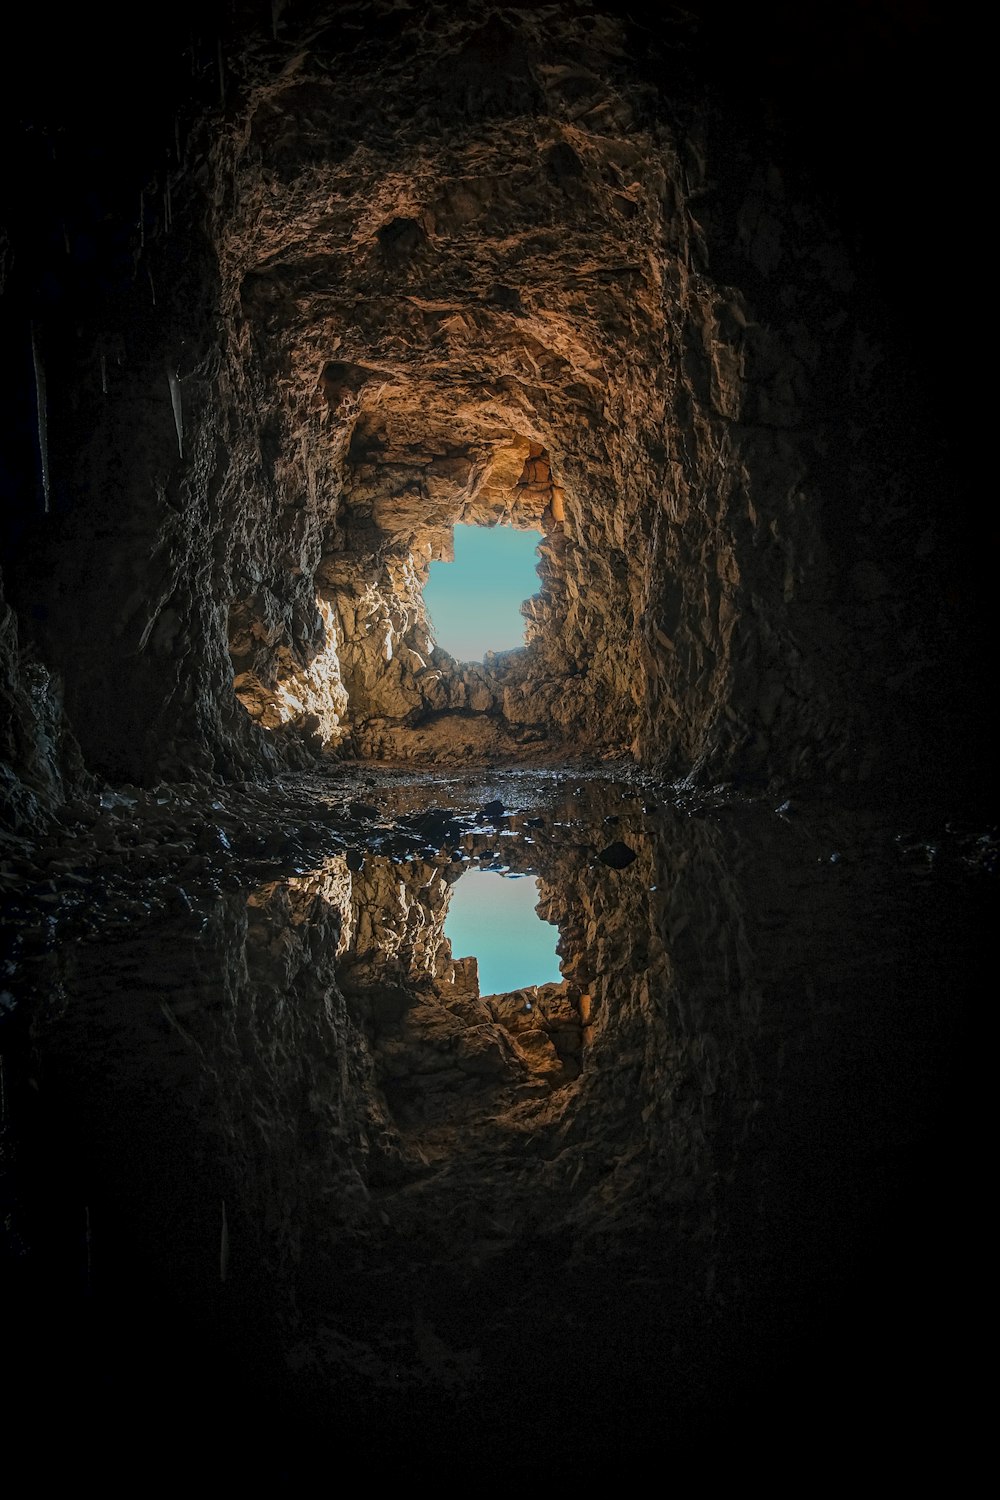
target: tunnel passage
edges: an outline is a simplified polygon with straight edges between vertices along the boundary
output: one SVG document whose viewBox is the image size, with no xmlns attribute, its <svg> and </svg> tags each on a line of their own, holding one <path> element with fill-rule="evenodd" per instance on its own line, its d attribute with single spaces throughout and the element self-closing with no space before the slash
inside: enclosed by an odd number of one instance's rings
<svg viewBox="0 0 1000 1500">
<path fill-rule="evenodd" d="M 43 672 L 45 713 L 72 729 L 88 767 L 124 781 L 263 774 L 322 754 L 436 758 L 597 752 L 694 779 L 854 778 L 922 754 L 928 731 L 938 696 L 966 678 L 947 669 L 961 633 L 934 509 L 942 490 L 913 444 L 905 378 L 850 240 L 743 101 L 727 113 L 671 28 L 644 38 L 611 9 L 554 6 L 497 16 L 485 0 L 402 27 L 399 6 L 373 0 L 343 32 L 285 12 L 269 38 L 243 12 L 227 31 L 218 99 L 218 38 L 211 43 L 212 88 L 185 98 L 167 158 L 121 199 L 121 284 L 108 302 L 102 262 L 83 268 L 87 223 L 49 174 L 42 259 L 32 199 L 24 197 L 4 273 L 28 390 L 17 411 L 16 472 L 38 473 L 36 517 L 19 500 L 6 592 L 21 635 L 3 638 L 11 663 L 23 646 Z M 542 586 L 523 654 L 466 676 L 432 653 L 420 600 L 420 579 L 469 505 L 499 524 L 530 460 L 550 465 Z M 12 747 L 41 786 L 58 786 L 58 739 L 47 732 L 29 667 L 11 675 L 11 716 L 39 729 Z"/>
<path fill-rule="evenodd" d="M 341 550 L 323 559 L 318 572 L 338 612 L 343 636 L 342 668 L 356 748 L 366 755 L 460 757 L 472 753 L 514 752 L 546 740 L 548 723 L 571 723 L 571 705 L 555 706 L 561 684 L 560 646 L 566 632 L 567 588 L 562 560 L 566 539 L 548 458 L 542 444 L 521 436 L 501 437 L 475 445 L 401 445 L 392 422 L 375 421 L 355 433 L 339 521 Z M 432 562 L 452 560 L 455 524 L 539 531 L 538 593 L 525 603 L 525 645 L 482 662 L 459 662 L 436 643 L 423 592 Z"/>
<path fill-rule="evenodd" d="M 375 414 L 354 428 L 341 499 L 330 531 L 335 547 L 317 566 L 315 616 L 297 661 L 284 643 L 278 610 L 269 621 L 266 599 L 252 598 L 230 612 L 230 644 L 237 696 L 257 724 L 272 730 L 284 724 L 305 727 L 328 747 L 348 742 L 354 752 L 375 757 L 462 757 L 479 752 L 513 751 L 544 739 L 561 673 L 553 647 L 563 633 L 568 601 L 560 561 L 564 547 L 564 501 L 542 444 L 519 436 L 500 437 L 472 446 L 400 443 L 393 423 Z M 509 527 L 540 533 L 538 592 L 524 601 L 525 647 L 496 653 L 486 662 L 459 662 L 436 643 L 423 592 L 432 562 L 452 560 L 454 526 Z M 558 716 L 567 727 L 573 722 L 569 703 Z"/>
<path fill-rule="evenodd" d="M 552 448 L 552 434 L 565 445 L 567 418 L 544 394 L 501 372 L 516 363 L 564 383 L 575 372 L 567 359 L 543 348 L 505 307 L 472 319 L 412 294 L 374 298 L 367 278 L 384 280 L 389 268 L 350 262 L 372 298 L 354 338 L 365 340 L 366 360 L 326 360 L 302 392 L 308 412 L 292 436 L 284 414 L 285 462 L 306 464 L 306 492 L 315 511 L 312 535 L 303 537 L 324 627 L 300 636 L 297 651 L 265 619 L 246 621 L 246 607 L 237 607 L 230 639 L 237 694 L 253 718 L 268 729 L 295 716 L 328 746 L 371 758 L 457 759 L 501 753 L 515 757 L 576 743 L 618 754 L 632 749 L 644 688 L 636 662 L 635 615 L 645 584 L 646 556 L 638 547 L 630 561 L 624 520 L 607 509 L 608 474 L 595 475 L 595 462 L 584 463 L 571 495 L 563 471 L 575 467 L 572 452 Z M 500 653 L 484 664 L 459 663 L 435 643 L 423 595 L 431 563 L 452 558 L 455 525 L 504 526 L 541 532 L 538 592 L 524 602 L 525 648 Z M 343 337 L 323 304 L 309 303 L 316 327 L 286 323 L 289 296 L 300 306 L 296 271 L 281 266 L 244 278 L 243 314 L 294 363 L 305 360 L 299 344 Z M 405 321 L 410 358 L 385 358 L 399 344 L 398 320 Z M 572 398 L 580 407 L 593 405 L 593 392 L 577 381 Z M 427 369 L 421 345 L 437 351 L 436 368 Z M 577 361 L 594 363 L 575 334 Z M 478 361 L 485 375 L 473 382 L 468 369 Z M 610 461 L 603 447 L 597 463 L 606 471 Z M 294 511 L 300 533 L 310 523 Z"/>
<path fill-rule="evenodd" d="M 656 554 L 667 538 L 657 514 L 663 479 L 664 368 L 634 359 L 636 341 L 646 336 L 659 352 L 665 331 L 662 287 L 647 264 L 662 233 L 656 189 L 642 180 L 647 142 L 615 140 L 560 121 L 561 104 L 539 139 L 506 122 L 427 123 L 425 139 L 404 129 L 391 163 L 313 154 L 297 166 L 285 110 L 278 125 L 273 93 L 249 103 L 249 154 L 236 162 L 239 207 L 219 229 L 225 279 L 237 295 L 242 349 L 253 349 L 267 375 L 281 450 L 274 469 L 282 490 L 280 524 L 295 530 L 269 587 L 276 599 L 313 583 L 308 608 L 329 610 L 325 629 L 302 633 L 291 618 L 280 640 L 265 620 L 248 628 L 240 601 L 231 643 L 237 694 L 254 719 L 267 728 L 293 714 L 330 748 L 371 758 L 455 759 L 587 749 L 606 754 L 642 754 L 653 683 L 644 660 L 654 634 Z M 477 666 L 456 663 L 433 642 L 422 594 L 431 561 L 448 558 L 454 524 L 540 529 L 540 591 L 526 603 L 526 646 Z M 301 684 L 323 651 L 338 658 L 330 698 Z M 309 136 L 336 98 L 311 90 Z"/>
<path fill-rule="evenodd" d="M 822 536 L 824 495 L 810 408 L 821 364 L 841 335 L 806 336 L 791 292 L 761 315 L 733 273 L 761 289 L 773 251 L 774 178 L 752 179 L 729 207 L 740 252 L 713 264 L 705 224 L 695 200 L 716 190 L 700 150 L 649 119 L 643 88 L 609 81 L 601 49 L 621 43 L 610 19 L 572 67 L 581 37 L 555 14 L 548 22 L 518 21 L 533 86 L 530 126 L 513 93 L 501 109 L 472 107 L 465 85 L 420 72 L 420 48 L 393 61 L 410 92 L 388 152 L 342 142 L 343 85 L 294 75 L 246 97 L 242 143 L 227 160 L 237 189 L 216 227 L 224 285 L 230 289 L 235 361 L 253 357 L 255 386 L 275 433 L 273 515 L 250 541 L 248 559 L 278 603 L 255 622 L 238 598 L 232 650 L 237 694 L 257 724 L 296 722 L 319 746 L 367 758 L 440 760 L 590 751 L 683 770 L 739 767 L 759 774 L 844 765 L 857 711 L 839 693 L 838 569 Z M 540 594 L 528 606 L 526 648 L 481 667 L 461 668 L 434 646 L 421 593 L 431 561 L 447 557 L 455 523 L 541 528 Z M 801 218 L 799 248 L 780 261 L 782 286 L 805 277 L 817 315 L 839 330 L 837 275 L 818 285 L 811 265 L 840 263 L 821 219 Z M 359 59 L 349 85 L 357 104 L 382 94 L 383 80 Z"/>
</svg>

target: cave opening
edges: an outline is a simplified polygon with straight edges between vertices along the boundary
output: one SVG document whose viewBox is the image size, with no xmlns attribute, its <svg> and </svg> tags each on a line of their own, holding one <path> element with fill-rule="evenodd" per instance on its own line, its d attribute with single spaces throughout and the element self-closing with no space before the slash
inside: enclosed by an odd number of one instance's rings
<svg viewBox="0 0 1000 1500">
<path fill-rule="evenodd" d="M 571 538 L 572 492 L 557 480 L 550 436 L 477 396 L 448 427 L 434 408 L 439 392 L 384 380 L 368 365 L 341 363 L 324 365 L 317 392 L 323 423 L 321 447 L 291 452 L 289 464 L 306 470 L 306 487 L 315 491 L 322 524 L 310 546 L 313 589 L 304 563 L 290 583 L 297 602 L 289 611 L 289 578 L 254 579 L 255 587 L 230 605 L 229 645 L 236 695 L 253 722 L 279 741 L 281 753 L 303 761 L 302 751 L 374 761 L 454 762 L 499 756 L 523 760 L 571 741 L 627 751 L 632 735 L 611 714 L 584 716 L 589 684 L 606 699 L 629 610 L 624 597 L 632 569 L 620 549 L 598 590 L 588 586 L 587 574 L 606 567 L 586 526 Z M 616 655 L 597 650 L 606 611 L 615 614 Z M 603 603 L 605 583 L 618 597 Z"/>
<path fill-rule="evenodd" d="M 453 561 L 432 561 L 423 595 L 434 640 L 458 662 L 482 662 L 485 656 L 524 647 L 525 639 L 524 604 L 538 592 L 537 545 L 544 539 L 541 530 L 457 524 L 453 530 Z"/>
</svg>

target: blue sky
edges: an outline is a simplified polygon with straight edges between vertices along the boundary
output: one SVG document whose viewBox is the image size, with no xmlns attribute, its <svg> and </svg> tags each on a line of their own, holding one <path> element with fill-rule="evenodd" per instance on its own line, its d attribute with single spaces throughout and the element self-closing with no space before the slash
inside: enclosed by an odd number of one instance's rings
<svg viewBox="0 0 1000 1500">
<path fill-rule="evenodd" d="M 524 620 L 518 606 L 540 588 L 535 550 L 543 535 L 540 531 L 501 526 L 490 528 L 460 524 L 454 527 L 455 562 L 432 562 L 424 595 L 436 643 L 461 662 L 480 661 L 487 649 L 498 651 L 524 645 Z"/>
<path fill-rule="evenodd" d="M 444 931 L 451 943 L 453 957 L 477 957 L 481 995 L 498 994 L 531 985 L 561 980 L 556 946 L 559 929 L 539 918 L 534 910 L 539 898 L 535 876 L 509 877 L 491 871 L 471 870 L 464 872 L 452 889 Z"/>
</svg>

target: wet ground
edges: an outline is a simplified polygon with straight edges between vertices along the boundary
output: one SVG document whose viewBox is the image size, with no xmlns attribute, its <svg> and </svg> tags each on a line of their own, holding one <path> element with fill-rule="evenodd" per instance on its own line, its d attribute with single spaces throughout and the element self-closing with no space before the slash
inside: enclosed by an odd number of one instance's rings
<svg viewBox="0 0 1000 1500">
<path fill-rule="evenodd" d="M 980 969 L 994 898 L 995 834 L 980 821 L 943 806 L 681 794 L 648 778 L 556 768 L 437 774 L 358 770 L 261 787 L 128 789 L 76 801 L 37 843 L 3 847 L 5 953 L 1 1000 L 7 1412 L 21 1421 L 40 1474 L 86 1462 L 124 1473 L 154 1452 L 164 1471 L 295 1482 L 354 1457 L 406 1476 L 553 1478 L 624 1472 L 649 1458 L 727 1452 L 734 1464 L 797 1440 L 848 1453 L 867 1444 L 888 1464 L 901 1444 L 942 1453 L 957 1441 L 976 1393 L 969 1371 L 982 1265 L 967 1228 L 979 1182 L 971 1069 L 986 999 Z M 443 932 L 454 881 L 471 868 L 535 875 L 541 916 L 559 927 L 562 982 L 484 999 Z"/>
</svg>

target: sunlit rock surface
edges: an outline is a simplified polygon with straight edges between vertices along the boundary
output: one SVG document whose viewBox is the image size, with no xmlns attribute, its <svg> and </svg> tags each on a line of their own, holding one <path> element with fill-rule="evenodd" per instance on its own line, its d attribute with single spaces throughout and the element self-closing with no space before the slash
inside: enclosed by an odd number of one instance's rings
<svg viewBox="0 0 1000 1500">
<path fill-rule="evenodd" d="M 371 755 L 487 753 L 541 740 L 636 752 L 641 758 L 768 762 L 772 738 L 796 742 L 795 763 L 843 764 L 850 726 L 834 708 L 836 659 L 846 622 L 837 619 L 817 481 L 809 478 L 816 421 L 806 419 L 822 357 L 848 373 L 854 331 L 844 306 L 852 276 L 834 233 L 813 211 L 786 223 L 787 195 L 777 172 L 743 181 L 736 200 L 696 214 L 689 203 L 720 196 L 701 151 L 657 120 L 654 90 L 627 71 L 625 28 L 610 19 L 448 20 L 438 12 L 425 28 L 397 30 L 375 50 L 353 49 L 346 76 L 307 56 L 247 100 L 244 137 L 230 146 L 239 209 L 218 226 L 224 282 L 239 299 L 239 318 L 287 392 L 285 448 L 305 463 L 313 569 L 342 624 L 344 671 L 356 746 Z M 432 649 L 419 591 L 429 559 L 447 554 L 452 523 L 544 525 L 542 589 L 531 610 L 527 652 L 469 680 Z M 739 246 L 749 277 L 781 272 L 787 312 L 769 302 L 766 321 L 738 289 L 713 278 L 707 238 L 716 214 Z M 384 121 L 358 145 L 345 140 L 345 109 L 371 121 L 377 101 Z M 825 333 L 804 331 L 796 307 L 808 290 Z M 750 604 L 755 593 L 770 600 L 764 623 Z M 768 675 L 775 654 L 783 659 L 782 682 Z"/>
<path fill-rule="evenodd" d="M 72 102 L 85 85 L 78 56 L 44 75 L 9 126 L 13 185 L 4 205 L 3 303 L 24 392 L 8 410 L 11 504 L 5 574 L 21 642 L 50 675 L 88 767 L 113 778 L 145 781 L 259 774 L 323 754 L 453 760 L 595 751 L 701 779 L 860 778 L 943 765 L 970 745 L 977 595 L 952 423 L 929 405 L 910 315 L 896 317 L 894 275 L 918 254 L 890 214 L 913 165 L 901 159 L 890 178 L 832 141 L 855 141 L 865 98 L 819 120 L 778 57 L 798 46 L 807 78 L 826 65 L 797 24 L 770 58 L 775 19 L 762 12 L 758 40 L 735 18 L 731 34 L 680 12 L 649 25 L 596 6 L 421 8 L 380 0 L 360 6 L 276 6 L 271 22 L 248 6 L 194 21 L 143 88 L 122 76 L 86 93 L 93 140 Z M 526 649 L 465 670 L 434 646 L 420 592 L 431 560 L 447 556 L 454 522 L 542 527 L 541 591 L 528 607 Z M 11 709 L 32 742 L 42 699 L 14 696 Z M 751 57 L 771 92 L 762 107 L 747 69 Z M 134 112 L 134 137 L 122 138 L 116 100 Z M 854 57 L 849 20 L 830 57 Z M 913 71 L 885 70 L 905 102 Z M 884 45 L 864 27 L 856 56 Z M 897 20 L 899 47 L 924 44 Z"/>
</svg>

